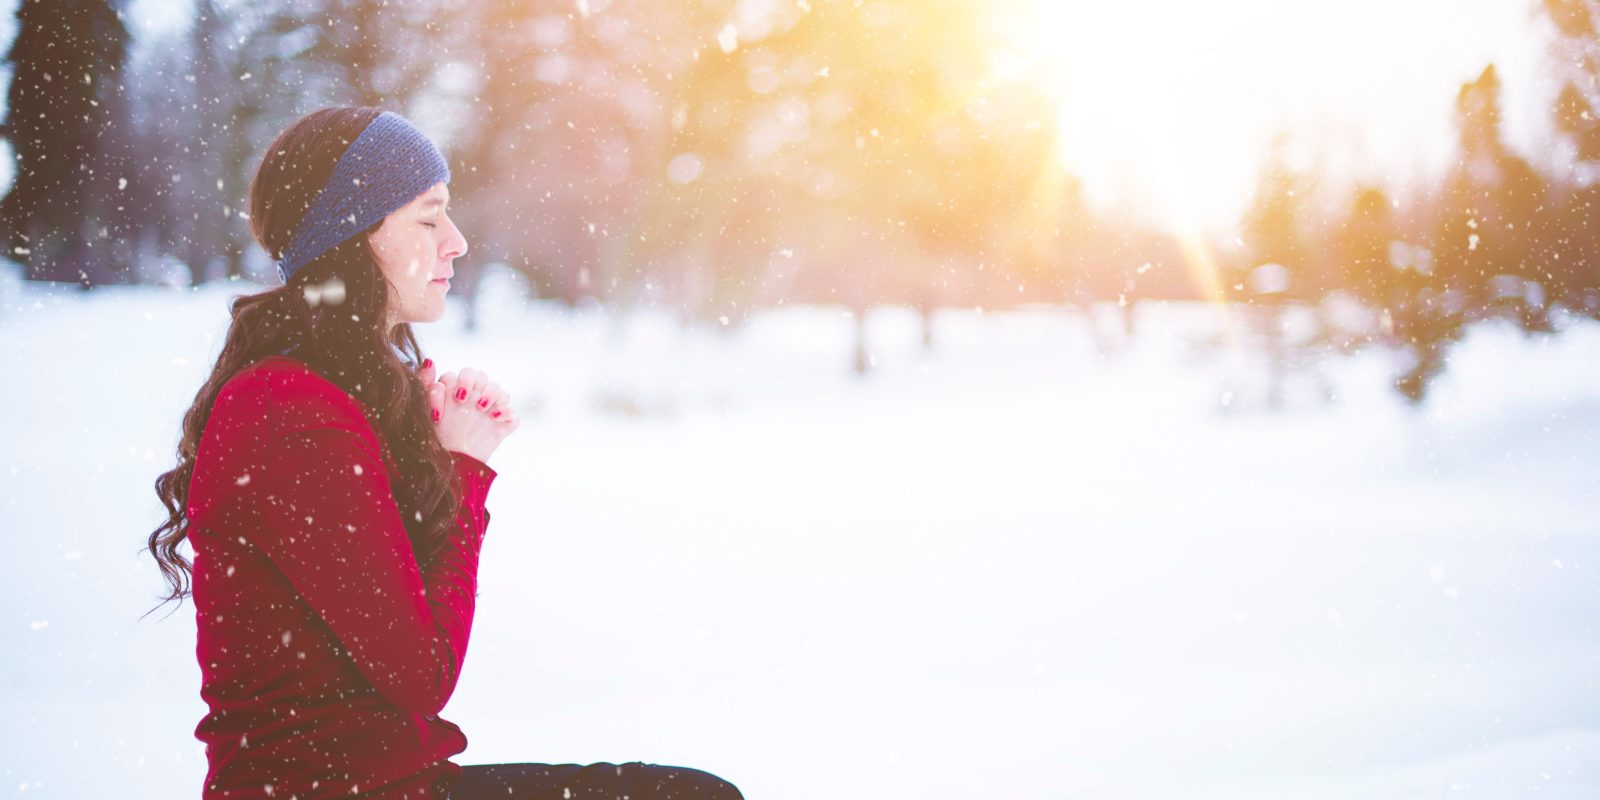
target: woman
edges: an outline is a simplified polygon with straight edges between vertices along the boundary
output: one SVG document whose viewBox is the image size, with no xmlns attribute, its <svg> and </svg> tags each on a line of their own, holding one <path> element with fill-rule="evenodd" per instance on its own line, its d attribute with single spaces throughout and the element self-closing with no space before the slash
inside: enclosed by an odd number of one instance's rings
<svg viewBox="0 0 1600 800">
<path fill-rule="evenodd" d="M 454 261 L 468 246 L 447 213 L 449 169 L 436 147 L 403 117 L 371 107 L 316 110 L 293 123 L 268 148 L 251 183 L 249 217 L 253 235 L 277 262 L 284 286 L 233 299 L 232 321 L 215 367 L 184 417 L 178 465 L 155 482 L 170 518 L 149 537 L 149 546 L 172 590 L 166 601 L 193 594 L 206 714 L 195 730 L 208 755 L 205 798 L 452 798 L 522 797 L 741 798 L 735 786 L 702 770 L 640 763 L 458 765 L 448 760 L 468 744 L 459 727 L 438 716 L 453 691 L 466 654 L 475 604 L 479 553 L 490 517 L 484 500 L 497 474 L 486 462 L 519 424 L 508 394 L 477 369 L 440 374 L 422 354 L 411 324 L 441 319 Z M 187 537 L 194 554 L 192 566 L 177 551 Z"/>
</svg>

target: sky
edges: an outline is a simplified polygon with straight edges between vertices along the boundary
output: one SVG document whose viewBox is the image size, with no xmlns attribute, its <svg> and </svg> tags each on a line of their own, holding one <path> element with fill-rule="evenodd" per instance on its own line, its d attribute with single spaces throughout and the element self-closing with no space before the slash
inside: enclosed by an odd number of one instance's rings
<svg viewBox="0 0 1600 800">
<path fill-rule="evenodd" d="M 1507 138 L 1526 155 L 1542 156 L 1552 87 L 1544 85 L 1543 21 L 1532 18 L 1530 0 L 1346 0 L 1318 3 L 1271 0 L 1130 0 L 1115 3 L 1030 0 L 1032 17 L 1015 32 L 1021 48 L 1047 62 L 1060 103 L 1062 164 L 1084 180 L 1090 199 L 1100 205 L 1123 201 L 1170 224 L 1190 219 L 1201 227 L 1217 227 L 1239 214 L 1255 185 L 1259 162 L 1275 132 L 1287 129 L 1292 137 L 1289 158 L 1302 166 L 1321 160 L 1334 173 L 1382 181 L 1396 190 L 1418 176 L 1439 174 L 1453 156 L 1453 102 L 1459 87 L 1494 62 L 1503 82 Z"/>
<path fill-rule="evenodd" d="M 1006 13 L 1013 23 L 1011 39 L 1025 59 L 1038 63 L 1046 90 L 1059 99 L 1059 166 L 1082 179 L 1089 201 L 1099 209 L 1123 209 L 1166 229 L 1226 230 L 1249 202 L 1267 146 L 1277 131 L 1289 131 L 1288 157 L 1300 167 L 1320 163 L 1336 178 L 1380 182 L 1397 195 L 1442 172 L 1453 156 L 1453 100 L 1460 86 L 1494 62 L 1503 80 L 1507 139 L 1536 163 L 1548 157 L 1548 111 L 1556 89 L 1545 77 L 1545 23 L 1534 18 L 1534 0 L 1346 0 L 1318 3 L 1271 0 L 1125 0 L 1114 3 L 1073 0 L 1014 0 Z M 127 11 L 131 29 L 146 37 L 188 25 L 191 0 L 132 0 Z M 0 38 L 13 36 L 15 0 L 0 0 Z"/>
</svg>

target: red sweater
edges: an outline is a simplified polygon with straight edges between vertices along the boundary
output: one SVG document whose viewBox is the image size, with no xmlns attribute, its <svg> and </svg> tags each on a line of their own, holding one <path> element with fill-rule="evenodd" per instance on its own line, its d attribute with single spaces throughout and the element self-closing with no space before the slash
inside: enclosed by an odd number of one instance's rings
<svg viewBox="0 0 1600 800">
<path fill-rule="evenodd" d="M 195 730 L 208 759 L 203 798 L 387 798 L 442 798 L 462 770 L 447 758 L 465 750 L 467 739 L 456 725 L 437 716 L 456 685 L 466 652 L 474 612 L 479 552 L 489 518 L 484 499 L 497 472 L 471 455 L 452 453 L 463 488 L 455 527 L 440 554 L 419 568 L 391 488 L 401 481 L 386 444 L 365 417 L 361 403 L 296 359 L 274 355 L 260 360 L 226 382 L 215 402 L 196 455 L 188 509 L 202 697 L 210 708 Z"/>
</svg>

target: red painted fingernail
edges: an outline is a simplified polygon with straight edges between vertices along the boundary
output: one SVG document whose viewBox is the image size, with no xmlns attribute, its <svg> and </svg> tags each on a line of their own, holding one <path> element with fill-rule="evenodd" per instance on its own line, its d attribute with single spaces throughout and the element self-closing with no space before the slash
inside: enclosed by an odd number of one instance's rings
<svg viewBox="0 0 1600 800">
<path fill-rule="evenodd" d="M 458 389 L 456 396 L 456 399 L 459 401 L 465 399 L 467 393 L 464 388 L 462 389 Z"/>
<path fill-rule="evenodd" d="M 487 408 L 489 401 L 485 398 L 481 398 L 477 405 L 481 408 Z"/>
<path fill-rule="evenodd" d="M 498 411 L 493 412 L 492 417 L 497 418 L 501 416 L 502 412 L 497 410 Z"/>
<path fill-rule="evenodd" d="M 440 412 L 436 409 L 432 409 L 432 417 L 433 421 L 437 422 L 440 420 L 441 416 Z"/>
<path fill-rule="evenodd" d="M 423 363 L 421 368 L 424 369 L 431 367 L 432 363 L 431 358 L 426 358 Z"/>
</svg>

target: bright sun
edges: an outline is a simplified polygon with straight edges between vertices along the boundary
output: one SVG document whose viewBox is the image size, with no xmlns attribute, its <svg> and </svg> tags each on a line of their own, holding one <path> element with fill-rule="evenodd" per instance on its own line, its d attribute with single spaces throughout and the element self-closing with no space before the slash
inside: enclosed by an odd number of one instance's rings
<svg viewBox="0 0 1600 800">
<path fill-rule="evenodd" d="M 1451 140 L 1451 105 L 1457 88 L 1493 59 L 1516 66 L 1530 43 L 1526 9 L 1500 0 L 1349 0 L 1339 3 L 1284 3 L 1279 0 L 1128 0 L 1114 3 L 1067 0 L 1010 0 L 998 13 L 1003 34 L 1059 104 L 1059 160 L 1064 168 L 1083 179 L 1090 200 L 1103 208 L 1119 208 L 1174 232 L 1231 229 L 1250 199 L 1275 135 L 1287 132 L 1293 146 L 1287 155 L 1300 167 L 1315 165 L 1335 181 L 1371 180 L 1389 183 L 1444 166 Z"/>
<path fill-rule="evenodd" d="M 1270 81 L 1229 79 L 1240 74 L 1261 71 L 1264 51 L 1239 44 L 1236 29 L 1217 16 L 1218 3 L 1147 2 L 1079 4 L 1033 0 L 1022 7 L 1016 41 L 1019 48 L 1038 57 L 1038 74 L 1058 100 L 1061 165 L 1082 177 L 1101 205 L 1120 205 L 1138 216 L 1174 231 L 1223 224 L 1253 182 L 1262 112 L 1283 106 Z"/>
</svg>

